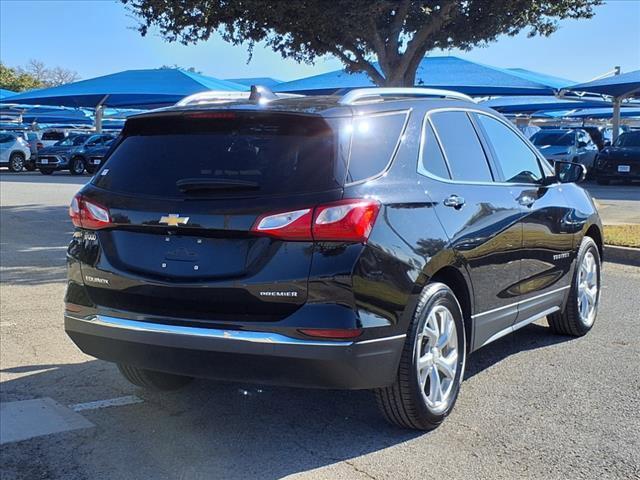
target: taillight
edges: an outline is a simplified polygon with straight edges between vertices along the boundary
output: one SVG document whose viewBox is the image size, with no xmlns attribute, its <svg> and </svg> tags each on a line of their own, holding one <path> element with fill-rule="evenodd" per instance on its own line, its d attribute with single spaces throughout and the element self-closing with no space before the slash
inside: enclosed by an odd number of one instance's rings
<svg viewBox="0 0 640 480">
<path fill-rule="evenodd" d="M 316 207 L 314 214 L 313 231 L 313 239 L 319 241 L 349 241 L 366 243 L 376 220 L 380 205 L 377 201 L 367 200 L 346 200 Z"/>
<path fill-rule="evenodd" d="M 314 241 L 342 241 L 366 243 L 373 227 L 380 207 L 379 202 L 372 200 L 350 199 L 309 208 L 260 216 L 252 228 L 252 232 L 285 240 Z"/>
<path fill-rule="evenodd" d="M 110 215 L 108 209 L 86 199 L 82 195 L 78 194 L 72 199 L 69 209 L 69 215 L 73 224 L 77 227 L 94 230 L 108 227 L 112 225 Z"/>
</svg>

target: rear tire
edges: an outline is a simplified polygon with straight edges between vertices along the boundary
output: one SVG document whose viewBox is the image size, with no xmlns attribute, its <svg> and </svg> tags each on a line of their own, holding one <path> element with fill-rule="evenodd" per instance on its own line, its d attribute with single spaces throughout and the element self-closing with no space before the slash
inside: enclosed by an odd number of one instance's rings
<svg viewBox="0 0 640 480">
<path fill-rule="evenodd" d="M 466 352 L 466 343 L 462 311 L 454 294 L 449 287 L 441 283 L 433 283 L 426 286 L 417 305 L 406 339 L 400 362 L 396 379 L 393 385 L 375 390 L 378 406 L 387 421 L 399 427 L 420 430 L 431 430 L 437 428 L 449 414 L 455 405 L 464 371 Z"/>
<path fill-rule="evenodd" d="M 176 390 L 190 383 L 193 379 L 192 377 L 177 375 L 161 372 L 144 369 L 128 365 L 118 364 L 118 368 L 123 376 L 130 382 L 135 385 L 149 390 L 158 391 L 167 391 Z"/>
<path fill-rule="evenodd" d="M 85 169 L 85 165 L 84 160 L 80 157 L 74 157 L 70 159 L 69 164 L 69 169 L 71 174 L 74 175 L 81 175 L 84 173 Z"/>
<path fill-rule="evenodd" d="M 25 157 L 22 153 L 18 152 L 13 152 L 10 156 L 8 166 L 9 171 L 14 173 L 18 173 L 22 171 L 24 167 L 25 161 Z"/>
<path fill-rule="evenodd" d="M 596 319 L 601 289 L 601 267 L 599 251 L 595 242 L 591 237 L 585 236 L 581 243 L 576 261 L 576 265 L 568 300 L 564 311 L 552 314 L 547 317 L 549 325 L 553 332 L 561 335 L 582 336 L 590 331 Z"/>
</svg>

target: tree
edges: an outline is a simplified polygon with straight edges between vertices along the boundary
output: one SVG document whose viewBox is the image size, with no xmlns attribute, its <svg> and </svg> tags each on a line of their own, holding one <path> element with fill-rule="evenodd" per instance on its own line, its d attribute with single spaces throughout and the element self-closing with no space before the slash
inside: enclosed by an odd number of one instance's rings
<svg viewBox="0 0 640 480">
<path fill-rule="evenodd" d="M 152 27 L 157 27 L 166 40 L 188 44 L 206 40 L 216 33 L 232 44 L 248 43 L 250 55 L 256 42 L 262 42 L 286 58 L 292 58 L 299 62 L 311 63 L 320 56 L 335 55 L 350 72 L 366 72 L 375 84 L 390 86 L 413 86 L 420 61 L 431 50 L 456 48 L 466 50 L 489 43 L 501 35 L 514 35 L 526 29 L 530 36 L 540 35 L 548 36 L 556 30 L 560 19 L 590 18 L 594 15 L 593 7 L 602 4 L 601 0 L 297 0 L 120 0 L 140 19 L 139 30 L 144 37 Z M 377 59 L 379 68 L 373 64 Z"/>
<path fill-rule="evenodd" d="M 172 69 L 183 70 L 187 72 L 199 74 L 202 74 L 202 72 L 198 70 L 194 67 L 190 67 L 186 68 L 180 66 L 176 64 L 172 64 L 174 65 L 163 65 L 159 68 L 162 69 Z"/>
<path fill-rule="evenodd" d="M 77 72 L 57 66 L 49 69 L 42 61 L 34 59 L 30 59 L 24 67 L 17 67 L 15 70 L 20 73 L 29 75 L 37 80 L 43 86 L 48 87 L 52 87 L 61 85 L 79 80 L 80 78 Z"/>
<path fill-rule="evenodd" d="M 19 72 L 12 68 L 6 66 L 0 62 L 0 88 L 18 92 L 42 87 L 44 85 L 30 74 Z"/>
</svg>

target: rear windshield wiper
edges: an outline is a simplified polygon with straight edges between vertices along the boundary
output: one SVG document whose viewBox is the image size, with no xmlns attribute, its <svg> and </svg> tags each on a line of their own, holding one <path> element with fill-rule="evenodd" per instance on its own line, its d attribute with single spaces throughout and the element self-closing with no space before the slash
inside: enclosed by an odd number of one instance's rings
<svg viewBox="0 0 640 480">
<path fill-rule="evenodd" d="M 184 192 L 211 191 L 234 190 L 255 190 L 261 188 L 257 182 L 241 180 L 221 179 L 212 179 L 186 178 L 177 181 L 176 185 L 180 191 Z"/>
</svg>

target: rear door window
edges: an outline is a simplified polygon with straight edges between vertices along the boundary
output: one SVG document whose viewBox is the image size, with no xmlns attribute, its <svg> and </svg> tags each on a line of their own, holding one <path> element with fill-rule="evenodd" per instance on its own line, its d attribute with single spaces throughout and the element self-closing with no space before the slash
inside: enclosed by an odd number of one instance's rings
<svg viewBox="0 0 640 480">
<path fill-rule="evenodd" d="M 335 141 L 333 129 L 320 117 L 271 114 L 267 115 L 254 114 L 246 115 L 228 112 L 216 113 L 204 112 L 185 116 L 153 117 L 130 120 L 125 128 L 122 140 L 106 161 L 103 172 L 94 179 L 94 185 L 114 192 L 159 197 L 216 196 L 239 195 L 249 196 L 317 192 L 339 187 L 334 174 Z"/>
<path fill-rule="evenodd" d="M 391 162 L 397 148 L 407 120 L 408 112 L 397 112 L 355 117 L 343 127 L 352 135 L 350 156 L 347 183 L 360 181 L 377 176 L 386 170 Z"/>
<path fill-rule="evenodd" d="M 466 112 L 462 111 L 442 111 L 430 113 L 429 117 L 441 142 L 453 179 L 459 181 L 492 182 L 493 178 L 485 153 L 472 123 Z"/>
<path fill-rule="evenodd" d="M 423 142 L 421 149 L 420 160 L 420 167 L 421 171 L 425 171 L 444 179 L 449 179 L 451 178 L 443 155 L 432 127 L 429 122 L 425 123 Z"/>
</svg>

